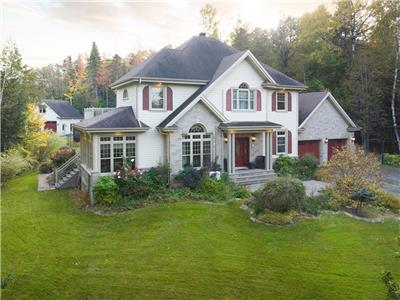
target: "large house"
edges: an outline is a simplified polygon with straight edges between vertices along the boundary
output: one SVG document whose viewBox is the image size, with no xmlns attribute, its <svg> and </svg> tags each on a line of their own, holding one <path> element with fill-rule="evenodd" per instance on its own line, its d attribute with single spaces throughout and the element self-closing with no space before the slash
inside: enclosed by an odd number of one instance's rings
<svg viewBox="0 0 400 300">
<path fill-rule="evenodd" d="M 156 166 L 161 163 L 169 163 L 173 174 L 178 172 L 187 165 L 195 167 L 206 167 L 216 162 L 233 178 L 239 174 L 245 174 L 247 181 L 256 178 L 261 180 L 272 172 L 273 161 L 281 154 L 298 157 L 299 125 L 303 123 L 299 118 L 299 93 L 306 89 L 305 85 L 262 63 L 249 51 L 239 51 L 215 39 L 201 35 L 193 37 L 175 49 L 164 48 L 147 60 L 130 71 L 111 85 L 117 96 L 117 108 L 74 125 L 81 134 L 81 180 L 83 189 L 89 191 L 98 176 L 110 174 L 121 168 L 124 158 L 134 159 L 136 168 L 144 169 Z M 349 144 L 354 134 L 346 128 L 343 136 Z M 313 136 L 312 140 L 325 140 L 323 129 L 320 137 Z M 258 168 L 245 173 L 248 168 Z M 306 134 L 300 130 L 300 135 Z"/>
<path fill-rule="evenodd" d="M 73 133 L 72 126 L 74 124 L 80 122 L 83 118 L 80 112 L 71 105 L 70 102 L 62 100 L 43 100 L 43 102 L 37 107 L 38 111 L 42 116 L 44 118 L 45 122 L 44 128 L 53 131 L 59 135 L 70 135 Z"/>
</svg>

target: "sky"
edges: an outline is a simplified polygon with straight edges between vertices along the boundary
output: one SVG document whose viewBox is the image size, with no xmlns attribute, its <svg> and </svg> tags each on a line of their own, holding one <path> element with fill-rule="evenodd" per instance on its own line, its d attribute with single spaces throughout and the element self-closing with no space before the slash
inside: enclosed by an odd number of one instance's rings
<svg viewBox="0 0 400 300">
<path fill-rule="evenodd" d="M 289 16 L 299 17 L 304 13 L 313 11 L 317 6 L 324 4 L 331 10 L 334 6 L 333 0 L 309 0 L 225 1 L 211 2 L 178 0 L 174 1 L 127 1 L 117 0 L 87 1 L 68 0 L 60 1 L 56 0 L 40 1 L 35 0 L 25 1 L 0 0 L 1 24 L 1 43 L 11 40 L 15 43 L 22 54 L 24 63 L 35 68 L 53 63 L 61 63 L 64 58 L 70 54 L 74 60 L 81 53 L 89 53 L 93 40 L 98 46 L 100 53 L 110 57 L 114 54 L 118 54 L 123 57 L 130 53 L 138 50 L 151 49 L 158 50 L 167 45 L 178 46 L 194 35 L 198 35 L 202 30 L 200 18 L 200 9 L 208 3 L 214 6 L 218 12 L 219 26 L 222 40 L 227 40 L 238 19 L 248 25 L 250 29 L 255 27 L 268 28 L 276 27 L 280 19 Z"/>
</svg>

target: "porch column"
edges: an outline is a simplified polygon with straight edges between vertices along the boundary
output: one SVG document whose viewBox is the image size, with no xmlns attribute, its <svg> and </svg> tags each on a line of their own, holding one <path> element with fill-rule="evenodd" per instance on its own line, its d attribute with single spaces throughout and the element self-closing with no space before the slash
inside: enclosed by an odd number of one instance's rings
<svg viewBox="0 0 400 300">
<path fill-rule="evenodd" d="M 262 133 L 262 155 L 264 156 L 265 162 L 265 169 L 269 168 L 268 167 L 266 152 L 266 147 L 267 147 L 266 143 L 267 143 L 266 137 L 266 133 L 264 130 Z"/>
<path fill-rule="evenodd" d="M 231 161 L 232 165 L 232 172 L 234 175 L 235 171 L 235 133 L 233 133 L 232 136 L 232 154 L 231 158 L 232 157 Z"/>
<path fill-rule="evenodd" d="M 272 132 L 268 132 L 268 170 L 271 170 L 272 168 Z"/>
<path fill-rule="evenodd" d="M 228 142 L 228 158 L 227 159 L 228 174 L 231 174 L 232 170 L 231 165 L 231 149 L 232 145 L 231 140 L 231 134 L 229 133 L 227 134 Z"/>
</svg>

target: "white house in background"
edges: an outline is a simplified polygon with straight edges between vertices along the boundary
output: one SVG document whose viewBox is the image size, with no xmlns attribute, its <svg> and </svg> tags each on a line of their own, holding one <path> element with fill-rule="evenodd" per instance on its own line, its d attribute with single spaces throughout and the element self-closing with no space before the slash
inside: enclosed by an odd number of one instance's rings
<svg viewBox="0 0 400 300">
<path fill-rule="evenodd" d="M 60 100 L 45 100 L 37 107 L 38 111 L 43 117 L 45 121 L 45 125 L 44 128 L 51 130 L 55 132 L 59 135 L 68 135 L 73 134 L 72 125 L 79 122 L 83 119 L 81 113 L 71 105 L 68 101 Z"/>
<path fill-rule="evenodd" d="M 305 154 L 310 154 L 316 157 L 322 164 L 327 162 L 333 154 L 336 148 L 352 145 L 354 141 L 354 132 L 359 129 L 342 108 L 330 92 L 314 92 L 312 93 L 303 93 L 299 95 L 299 123 L 298 150 L 299 158 Z"/>
<path fill-rule="evenodd" d="M 111 174 L 122 167 L 123 158 L 134 158 L 136 167 L 142 169 L 153 167 L 161 163 L 169 163 L 173 174 L 179 172 L 184 166 L 207 167 L 216 162 L 235 180 L 244 183 L 264 181 L 272 172 L 273 161 L 281 154 L 298 157 L 299 93 L 306 89 L 305 85 L 258 61 L 250 51 L 239 51 L 215 39 L 200 35 L 192 38 L 175 49 L 164 48 L 147 60 L 130 71 L 111 85 L 117 96 L 117 109 L 83 121 L 73 126 L 81 132 L 81 175 L 82 189 L 88 191 L 98 176 Z"/>
</svg>

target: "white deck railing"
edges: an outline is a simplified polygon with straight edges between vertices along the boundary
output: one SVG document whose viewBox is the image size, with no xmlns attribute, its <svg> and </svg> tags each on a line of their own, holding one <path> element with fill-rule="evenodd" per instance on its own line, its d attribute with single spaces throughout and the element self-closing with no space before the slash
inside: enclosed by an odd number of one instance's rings
<svg viewBox="0 0 400 300">
<path fill-rule="evenodd" d="M 85 108 L 84 111 L 84 118 L 85 120 L 107 112 L 116 109 L 114 108 Z"/>
</svg>

